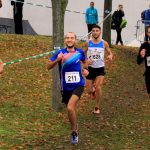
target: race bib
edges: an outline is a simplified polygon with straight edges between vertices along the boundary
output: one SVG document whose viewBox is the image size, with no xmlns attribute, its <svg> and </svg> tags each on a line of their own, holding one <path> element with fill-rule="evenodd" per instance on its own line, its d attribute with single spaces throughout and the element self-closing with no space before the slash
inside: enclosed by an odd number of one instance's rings
<svg viewBox="0 0 150 150">
<path fill-rule="evenodd" d="M 150 66 L 150 56 L 146 58 L 147 60 L 147 66 Z"/>
<path fill-rule="evenodd" d="M 104 65 L 104 49 L 102 48 L 95 48 L 91 47 L 93 48 L 89 48 L 87 52 L 87 57 L 92 60 L 92 64 L 90 66 L 94 68 L 97 68 L 105 66 Z"/>
<path fill-rule="evenodd" d="M 76 83 L 80 82 L 80 77 L 79 72 L 66 72 L 65 75 L 65 79 L 66 83 Z"/>
<path fill-rule="evenodd" d="M 89 59 L 90 59 L 94 61 L 98 60 L 102 61 L 103 59 L 102 58 L 102 54 L 99 52 L 94 52 L 90 54 Z"/>
</svg>

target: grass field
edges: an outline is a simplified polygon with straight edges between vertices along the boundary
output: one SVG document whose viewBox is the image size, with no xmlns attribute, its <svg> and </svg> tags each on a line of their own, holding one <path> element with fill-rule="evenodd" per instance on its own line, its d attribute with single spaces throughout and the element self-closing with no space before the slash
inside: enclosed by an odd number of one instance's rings
<svg viewBox="0 0 150 150">
<path fill-rule="evenodd" d="M 94 105 L 94 101 L 90 101 L 85 91 L 79 103 L 78 108 L 79 138 L 79 144 L 74 146 L 70 144 L 70 126 L 68 122 L 66 110 L 58 113 L 51 108 L 51 102 L 52 92 L 51 88 L 52 84 L 52 80 L 51 71 L 47 71 L 46 67 L 49 56 L 28 60 L 5 66 L 5 71 L 0 77 L 0 150 L 150 150 L 150 105 L 146 94 L 143 75 L 144 69 L 144 65 L 138 66 L 136 63 L 136 58 L 138 49 L 129 47 L 117 47 L 113 46 L 112 50 L 114 54 L 114 59 L 112 64 L 106 64 L 107 72 L 103 88 L 103 94 L 101 104 L 101 115 L 97 116 L 93 115 L 92 112 Z M 49 51 L 51 49 L 51 38 L 42 36 L 34 36 L 0 35 L 0 58 L 5 62 L 6 62 L 35 55 Z"/>
</svg>

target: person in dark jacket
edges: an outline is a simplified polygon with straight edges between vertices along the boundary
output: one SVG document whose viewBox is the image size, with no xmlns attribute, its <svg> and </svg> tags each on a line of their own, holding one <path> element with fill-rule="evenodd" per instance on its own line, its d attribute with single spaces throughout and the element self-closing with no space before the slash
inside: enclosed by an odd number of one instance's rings
<svg viewBox="0 0 150 150">
<path fill-rule="evenodd" d="M 0 0 L 0 9 L 2 6 L 2 1 Z"/>
<path fill-rule="evenodd" d="M 11 1 L 11 5 L 13 5 L 14 9 L 13 7 L 13 12 L 14 14 L 13 13 L 14 18 L 15 32 L 17 34 L 23 34 L 23 27 L 22 23 L 23 13 L 22 14 L 23 8 L 24 0 L 17 0 L 17 2 L 13 1 Z"/>
<path fill-rule="evenodd" d="M 144 60 L 145 62 L 145 74 L 144 72 L 145 77 L 145 81 L 148 95 L 149 95 L 149 99 L 150 97 L 150 26 L 148 26 L 147 29 L 146 34 L 147 32 L 148 40 L 149 41 L 147 41 L 142 44 L 141 44 L 137 58 L 137 64 L 141 64 Z"/>
<path fill-rule="evenodd" d="M 113 13 L 112 18 L 114 20 L 115 24 L 115 26 L 117 34 L 116 44 L 117 46 L 120 41 L 121 45 L 123 45 L 122 36 L 121 38 L 121 33 L 122 29 L 120 27 L 122 20 L 122 19 L 124 16 L 123 5 L 119 4 L 118 6 L 118 10 L 117 10 Z"/>
</svg>

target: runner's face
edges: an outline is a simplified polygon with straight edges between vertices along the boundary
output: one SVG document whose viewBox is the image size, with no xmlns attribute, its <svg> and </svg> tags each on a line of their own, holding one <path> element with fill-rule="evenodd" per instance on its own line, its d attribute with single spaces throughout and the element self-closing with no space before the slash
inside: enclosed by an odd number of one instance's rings
<svg viewBox="0 0 150 150">
<path fill-rule="evenodd" d="M 150 37 L 150 28 L 148 28 L 147 32 L 147 36 Z"/>
<path fill-rule="evenodd" d="M 68 48 L 73 48 L 75 44 L 76 40 L 75 34 L 73 33 L 67 33 L 66 37 L 65 38 L 65 43 Z"/>
<path fill-rule="evenodd" d="M 93 38 L 97 39 L 98 38 L 100 37 L 101 32 L 99 28 L 93 28 L 92 30 L 92 34 Z"/>
</svg>

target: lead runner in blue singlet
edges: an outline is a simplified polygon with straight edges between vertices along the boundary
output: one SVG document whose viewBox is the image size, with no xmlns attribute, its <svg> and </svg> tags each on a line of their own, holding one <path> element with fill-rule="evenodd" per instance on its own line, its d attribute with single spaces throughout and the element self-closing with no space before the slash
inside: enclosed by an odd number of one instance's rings
<svg viewBox="0 0 150 150">
<path fill-rule="evenodd" d="M 108 43 L 101 38 L 101 27 L 97 25 L 96 25 L 92 27 L 92 39 L 88 40 L 85 47 L 85 52 L 87 56 L 89 64 L 87 70 L 88 68 L 89 73 L 87 77 L 86 75 L 86 85 L 91 99 L 96 99 L 96 102 L 93 113 L 98 114 L 100 114 L 100 101 L 102 93 L 102 88 L 105 72 L 105 63 L 104 61 L 105 49 L 108 53 L 107 59 L 111 61 L 112 61 L 113 55 L 109 46 Z"/>
<path fill-rule="evenodd" d="M 78 142 L 77 123 L 76 109 L 77 103 L 81 96 L 83 92 L 85 83 L 84 79 L 82 75 L 82 69 L 81 62 L 85 63 L 86 60 L 84 51 L 82 49 L 76 48 L 75 49 L 76 36 L 73 32 L 69 32 L 65 37 L 65 40 L 66 48 L 61 49 L 56 52 L 49 61 L 48 65 L 48 69 L 52 69 L 58 62 L 59 66 L 59 70 L 61 83 L 62 97 L 62 102 L 63 102 L 67 105 L 68 117 L 71 124 L 71 128 L 72 132 L 71 137 L 71 143 L 73 144 L 77 144 Z"/>
</svg>

